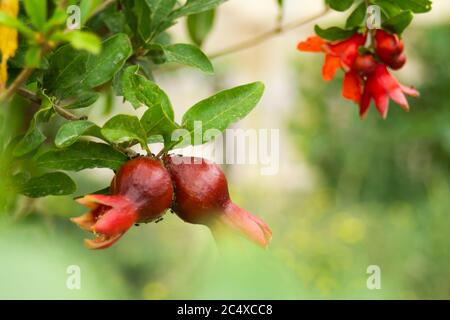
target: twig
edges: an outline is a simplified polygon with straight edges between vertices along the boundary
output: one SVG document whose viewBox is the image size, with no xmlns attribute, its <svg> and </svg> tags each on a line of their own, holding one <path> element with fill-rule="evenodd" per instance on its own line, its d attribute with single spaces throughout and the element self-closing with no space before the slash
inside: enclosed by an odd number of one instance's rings
<svg viewBox="0 0 450 320">
<path fill-rule="evenodd" d="M 0 98 L 0 102 L 6 101 L 10 99 L 14 94 L 29 77 L 30 77 L 34 70 L 33 68 L 24 68 L 14 81 L 10 86 Z"/>
<path fill-rule="evenodd" d="M 156 156 L 156 158 L 160 158 L 168 152 L 177 145 L 182 142 L 183 138 L 184 137 L 180 137 L 180 139 L 176 141 L 175 141 L 168 145 L 163 148 Z"/>
<path fill-rule="evenodd" d="M 278 26 L 275 28 L 257 36 L 253 38 L 229 47 L 208 55 L 210 59 L 212 59 L 220 57 L 250 48 L 268 40 L 269 39 L 283 33 L 297 28 L 313 21 L 326 15 L 330 10 L 328 6 L 324 10 L 312 16 L 296 21 L 288 23 L 284 25 Z"/>
<path fill-rule="evenodd" d="M 123 148 L 120 146 L 116 144 L 111 144 L 112 147 L 116 150 L 126 155 L 130 158 L 134 158 L 138 156 L 139 154 L 132 149 L 128 148 Z"/>
<path fill-rule="evenodd" d="M 36 94 L 29 90 L 23 87 L 21 87 L 17 89 L 17 93 L 23 97 L 23 98 L 27 99 L 32 102 L 36 104 L 40 104 L 41 102 L 41 101 L 36 95 Z"/>
<path fill-rule="evenodd" d="M 91 15 L 91 17 L 92 17 L 98 14 L 105 9 L 110 5 L 117 1 L 115 0 L 105 0 L 104 2 L 97 7 Z"/>
<path fill-rule="evenodd" d="M 66 119 L 71 121 L 82 120 L 87 120 L 87 116 L 83 115 L 82 116 L 78 116 L 74 114 L 63 108 L 57 104 L 53 104 L 53 108 L 57 114 Z"/>
<path fill-rule="evenodd" d="M 87 116 L 86 115 L 78 116 L 72 113 L 55 103 L 54 105 L 53 103 L 53 108 L 57 114 L 66 119 L 71 121 L 80 120 L 86 120 Z M 25 88 L 21 87 L 22 88 L 18 88 L 17 93 L 21 95 L 23 97 L 36 104 L 41 104 L 41 99 L 38 98 L 35 93 L 32 92 Z"/>
</svg>

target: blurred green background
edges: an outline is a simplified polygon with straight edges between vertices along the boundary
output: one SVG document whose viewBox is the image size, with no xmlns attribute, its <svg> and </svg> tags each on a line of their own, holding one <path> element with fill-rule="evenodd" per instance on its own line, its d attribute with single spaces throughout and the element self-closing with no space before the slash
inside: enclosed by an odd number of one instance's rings
<svg viewBox="0 0 450 320">
<path fill-rule="evenodd" d="M 241 241 L 223 244 L 219 249 L 206 228 L 185 224 L 173 214 L 167 214 L 162 222 L 133 228 L 118 244 L 105 251 L 87 251 L 82 245 L 81 238 L 88 236 L 71 224 L 67 218 L 83 213 L 84 209 L 74 203 L 71 197 L 51 197 L 36 201 L 14 196 L 1 169 L 0 192 L 1 215 L 0 220 L 0 298 L 117 299 L 220 299 L 237 298 L 304 299 L 308 298 L 331 299 L 387 299 L 450 298 L 450 103 L 449 99 L 450 67 L 447 56 L 450 43 L 450 26 L 416 27 L 408 32 L 408 54 L 413 62 L 407 66 L 415 71 L 422 97 L 411 101 L 411 112 L 407 114 L 392 103 L 387 121 L 382 121 L 373 108 L 364 122 L 358 118 L 356 107 L 340 98 L 340 80 L 325 85 L 319 75 L 323 57 L 295 55 L 292 59 L 292 68 L 296 71 L 297 101 L 293 111 L 285 120 L 283 125 L 293 151 L 306 159 L 310 172 L 317 178 L 313 188 L 296 190 L 249 183 L 242 187 L 230 177 L 230 189 L 236 202 L 260 216 L 271 226 L 274 236 L 269 249 L 265 251 Z M 1 110 L 4 119 L 0 141 L 4 147 L 12 134 L 23 132 L 29 119 L 29 112 L 23 102 L 17 101 L 9 110 Z M 108 179 L 96 179 L 92 173 L 72 175 L 80 185 L 78 195 L 105 187 Z M 381 290 L 367 290 L 368 265 L 378 265 L 381 269 Z M 69 265 L 78 265 L 81 271 L 81 290 L 69 290 L 66 286 Z M 2 165 L 8 160 L 8 150 L 2 150 Z M 56 126 L 45 128 L 51 132 Z"/>
</svg>

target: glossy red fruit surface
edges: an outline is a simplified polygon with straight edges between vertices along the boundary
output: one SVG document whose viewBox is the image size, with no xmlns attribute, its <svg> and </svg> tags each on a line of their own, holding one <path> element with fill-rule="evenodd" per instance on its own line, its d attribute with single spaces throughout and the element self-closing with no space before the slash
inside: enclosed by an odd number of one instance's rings
<svg viewBox="0 0 450 320">
<path fill-rule="evenodd" d="M 394 58 L 389 66 L 394 70 L 398 70 L 402 68 L 406 63 L 407 62 L 407 58 L 405 54 L 403 53 Z"/>
<path fill-rule="evenodd" d="M 211 227 L 217 224 L 224 226 L 229 229 L 239 233 L 245 237 L 261 246 L 266 247 L 272 235 L 271 231 L 263 221 L 233 203 L 229 196 L 227 180 L 223 172 L 219 166 L 201 158 L 169 156 L 165 158 L 165 163 L 171 175 L 174 186 L 175 194 L 174 210 L 179 217 L 186 222 L 196 224 L 202 224 Z"/>
<path fill-rule="evenodd" d="M 381 30 L 377 30 L 375 37 L 376 41 L 376 52 L 380 59 L 387 65 L 393 68 L 398 66 L 398 57 L 403 54 L 404 48 L 404 43 L 399 38 L 396 34 L 391 34 L 385 31 Z"/>
<path fill-rule="evenodd" d="M 77 200 L 81 204 L 91 209 L 88 213 L 70 220 L 84 230 L 92 232 L 96 237 L 92 240 L 85 240 L 86 246 L 91 249 L 101 249 L 109 247 L 117 241 L 133 224 L 141 222 L 149 222 L 157 219 L 171 206 L 173 197 L 173 189 L 170 176 L 167 170 L 159 160 L 146 157 L 139 157 L 125 163 L 118 171 L 111 184 L 110 195 L 103 195 L 97 194 L 89 195 Z"/>
<path fill-rule="evenodd" d="M 173 195 L 173 188 L 170 175 L 165 167 L 159 160 L 146 157 L 141 157 L 129 161 L 121 167 L 111 184 L 111 194 L 120 194 L 126 197 L 136 205 L 138 209 L 138 222 L 142 222 L 151 221 L 157 219 L 165 210 L 171 206 Z"/>
<path fill-rule="evenodd" d="M 357 57 L 353 66 L 353 70 L 363 75 L 368 75 L 374 72 L 377 64 L 374 57 L 370 54 L 365 54 L 367 55 L 360 55 Z"/>
</svg>

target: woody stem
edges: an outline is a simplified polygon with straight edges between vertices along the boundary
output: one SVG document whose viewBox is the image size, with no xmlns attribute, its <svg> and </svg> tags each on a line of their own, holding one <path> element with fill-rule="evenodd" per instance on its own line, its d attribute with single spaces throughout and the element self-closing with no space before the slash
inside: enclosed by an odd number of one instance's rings
<svg viewBox="0 0 450 320">
<path fill-rule="evenodd" d="M 315 15 L 282 25 L 278 26 L 273 29 L 268 31 L 253 38 L 229 47 L 208 55 L 212 59 L 220 57 L 226 55 L 234 53 L 250 48 L 268 40 L 275 36 L 283 33 L 297 28 L 313 21 L 325 15 L 331 10 L 327 6 L 325 9 Z"/>
<path fill-rule="evenodd" d="M 10 86 L 0 98 L 0 102 L 6 101 L 9 100 L 25 81 L 30 77 L 34 70 L 33 68 L 24 68 L 14 81 Z"/>
</svg>

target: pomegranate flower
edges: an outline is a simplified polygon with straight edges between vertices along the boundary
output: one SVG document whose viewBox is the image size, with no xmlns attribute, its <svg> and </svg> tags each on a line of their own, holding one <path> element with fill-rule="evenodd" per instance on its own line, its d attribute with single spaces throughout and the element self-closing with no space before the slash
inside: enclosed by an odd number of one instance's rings
<svg viewBox="0 0 450 320">
<path fill-rule="evenodd" d="M 127 230 L 136 223 L 153 221 L 162 216 L 172 203 L 173 191 L 170 175 L 160 161 L 146 157 L 140 157 L 129 161 L 121 167 L 111 183 L 111 195 L 88 195 L 77 200 L 81 204 L 91 209 L 88 213 L 70 220 L 81 228 L 94 234 L 95 238 L 91 240 L 85 239 L 85 245 L 91 249 L 103 249 L 109 247 L 122 237 Z"/>
<path fill-rule="evenodd" d="M 165 163 L 171 175 L 174 184 L 175 194 L 175 198 L 174 211 L 180 218 L 186 222 L 194 224 L 201 224 L 210 227 L 213 233 L 222 228 L 230 230 L 242 235 L 251 241 L 263 247 L 267 246 L 272 236 L 272 233 L 268 226 L 260 219 L 234 204 L 229 197 L 227 181 L 225 175 L 218 165 L 209 162 L 200 158 L 196 158 L 169 156 L 165 158 Z"/>
<path fill-rule="evenodd" d="M 342 96 L 347 99 L 354 101 L 355 103 L 359 103 L 361 98 L 363 84 L 363 80 L 357 72 L 352 71 L 352 68 L 359 54 L 358 50 L 360 46 L 364 45 L 367 36 L 356 33 L 348 39 L 342 41 L 331 43 L 327 42 L 318 36 L 313 36 L 304 41 L 299 43 L 297 47 L 299 51 L 310 52 L 325 52 L 325 61 L 322 70 L 322 76 L 325 81 L 329 81 L 333 79 L 338 69 L 341 68 L 344 70 L 345 74 L 342 90 Z"/>
<path fill-rule="evenodd" d="M 385 120 L 387 116 L 389 104 L 389 99 L 393 100 L 405 110 L 409 111 L 409 105 L 407 100 L 405 94 L 410 96 L 417 97 L 420 95 L 418 91 L 412 88 L 401 85 L 388 71 L 386 65 L 382 64 L 378 64 L 376 67 L 374 72 L 368 76 L 360 104 L 360 116 L 364 118 L 369 108 L 371 99 L 374 99 L 376 107 L 378 111 Z"/>
<path fill-rule="evenodd" d="M 376 52 L 381 61 L 390 67 L 395 70 L 401 69 L 405 64 L 407 59 L 405 54 L 403 53 L 404 49 L 404 44 L 402 40 L 400 40 L 397 34 L 391 34 L 383 30 L 377 30 L 375 35 L 376 47 Z"/>
<path fill-rule="evenodd" d="M 348 39 L 342 41 L 331 43 L 324 40 L 318 36 L 309 37 L 306 41 L 300 42 L 297 47 L 299 51 L 308 52 L 325 52 L 325 60 L 322 71 L 323 80 L 329 81 L 333 79 L 335 74 L 340 67 L 346 72 L 350 71 L 358 54 L 358 50 L 360 46 L 364 45 L 367 36 L 356 33 Z"/>
</svg>

